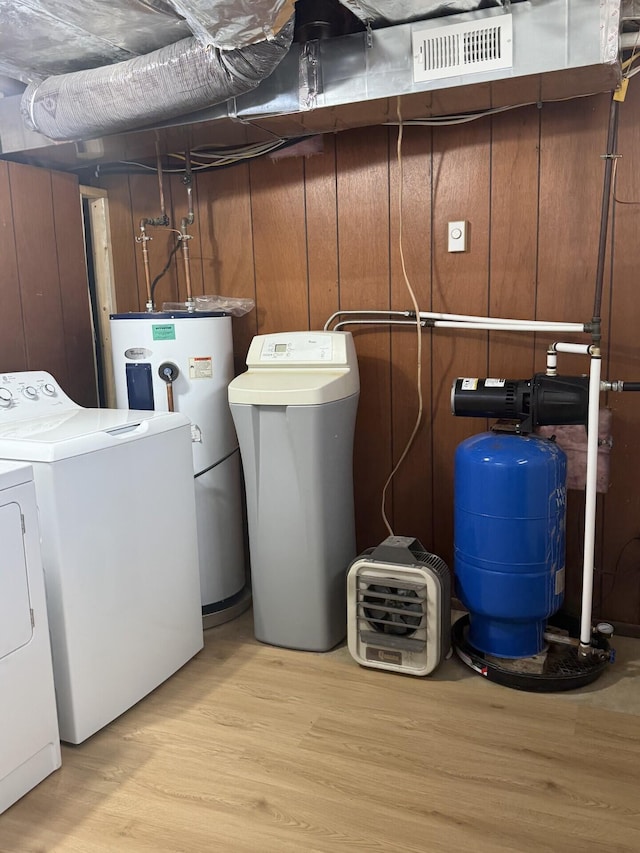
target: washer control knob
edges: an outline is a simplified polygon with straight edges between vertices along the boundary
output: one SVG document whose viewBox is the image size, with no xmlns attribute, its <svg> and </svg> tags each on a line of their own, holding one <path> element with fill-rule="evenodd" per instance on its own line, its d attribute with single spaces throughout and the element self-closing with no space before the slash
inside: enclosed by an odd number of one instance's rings
<svg viewBox="0 0 640 853">
<path fill-rule="evenodd" d="M 49 383 L 43 385 L 41 390 L 45 395 L 50 396 L 54 396 L 56 393 L 56 389 L 54 385 Z"/>
<path fill-rule="evenodd" d="M 34 386 L 26 386 L 23 390 L 23 395 L 28 399 L 34 400 L 37 399 L 38 393 Z"/>
<path fill-rule="evenodd" d="M 0 406 L 6 408 L 10 407 L 12 403 L 13 397 L 12 393 L 9 389 L 2 387 L 4 388 L 0 388 Z"/>
</svg>

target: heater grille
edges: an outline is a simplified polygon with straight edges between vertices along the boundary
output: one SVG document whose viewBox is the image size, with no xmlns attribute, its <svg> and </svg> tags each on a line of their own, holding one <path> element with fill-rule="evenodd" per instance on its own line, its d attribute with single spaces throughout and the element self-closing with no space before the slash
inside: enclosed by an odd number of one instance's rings
<svg viewBox="0 0 640 853">
<path fill-rule="evenodd" d="M 361 639 L 379 646 L 410 651 L 419 651 L 425 648 L 427 620 L 427 593 L 425 584 L 402 580 L 395 578 L 379 578 L 360 575 L 357 581 L 357 611 L 358 629 Z"/>
<path fill-rule="evenodd" d="M 414 83 L 425 82 L 459 75 L 512 67 L 513 63 L 512 43 L 512 15 L 505 14 L 486 21 L 469 24 L 454 24 L 441 27 L 414 29 L 412 34 L 414 67 Z"/>
</svg>

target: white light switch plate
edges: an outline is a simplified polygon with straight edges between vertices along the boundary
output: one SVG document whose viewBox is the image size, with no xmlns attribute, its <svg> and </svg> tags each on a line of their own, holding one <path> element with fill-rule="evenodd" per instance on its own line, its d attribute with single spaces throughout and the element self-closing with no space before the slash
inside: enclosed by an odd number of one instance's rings
<svg viewBox="0 0 640 853">
<path fill-rule="evenodd" d="M 464 252 L 467 248 L 467 229 L 468 223 L 465 221 L 453 221 L 448 223 L 448 252 Z"/>
</svg>

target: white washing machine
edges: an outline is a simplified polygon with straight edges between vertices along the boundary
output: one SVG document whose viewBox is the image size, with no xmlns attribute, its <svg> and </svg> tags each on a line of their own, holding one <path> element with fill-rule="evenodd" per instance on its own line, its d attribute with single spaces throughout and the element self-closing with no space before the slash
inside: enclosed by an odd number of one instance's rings
<svg viewBox="0 0 640 853">
<path fill-rule="evenodd" d="M 0 462 L 0 541 L 3 545 L 0 570 L 0 814 L 60 766 L 61 760 L 50 645 L 33 474 L 30 465 Z"/>
<path fill-rule="evenodd" d="M 191 430 L 189 420 L 181 414 L 81 408 L 67 397 L 50 374 L 40 371 L 0 375 L 0 458 L 32 463 L 39 510 L 43 560 L 61 740 L 78 744 L 120 715 L 176 671 L 203 647 L 194 492 L 191 462 Z"/>
</svg>

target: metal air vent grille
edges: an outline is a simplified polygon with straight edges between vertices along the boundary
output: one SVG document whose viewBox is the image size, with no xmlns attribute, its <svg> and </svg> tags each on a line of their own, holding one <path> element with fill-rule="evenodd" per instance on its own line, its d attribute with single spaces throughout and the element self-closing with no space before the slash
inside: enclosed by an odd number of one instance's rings
<svg viewBox="0 0 640 853">
<path fill-rule="evenodd" d="M 412 35 L 413 43 L 414 83 L 423 82 L 466 74 L 512 67 L 513 63 L 513 35 L 511 15 L 505 14 L 498 17 L 492 16 L 489 20 L 468 24 L 455 24 L 439 27 L 414 29 Z"/>
</svg>

